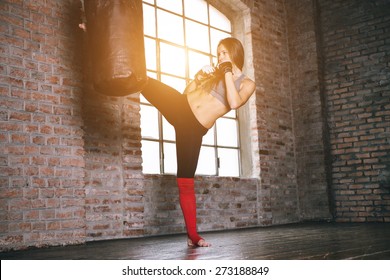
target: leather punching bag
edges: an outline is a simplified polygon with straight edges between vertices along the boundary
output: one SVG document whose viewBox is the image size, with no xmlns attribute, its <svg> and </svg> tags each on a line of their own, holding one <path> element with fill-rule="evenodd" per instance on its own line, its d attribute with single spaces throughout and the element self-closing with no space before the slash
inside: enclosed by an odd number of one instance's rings
<svg viewBox="0 0 390 280">
<path fill-rule="evenodd" d="M 93 83 L 96 90 L 103 94 L 111 96 L 123 96 L 138 92 L 142 89 L 147 80 L 146 71 L 143 26 L 143 21 L 142 0 L 84 0 L 84 7 L 88 38 L 88 48 L 90 52 Z"/>
</svg>

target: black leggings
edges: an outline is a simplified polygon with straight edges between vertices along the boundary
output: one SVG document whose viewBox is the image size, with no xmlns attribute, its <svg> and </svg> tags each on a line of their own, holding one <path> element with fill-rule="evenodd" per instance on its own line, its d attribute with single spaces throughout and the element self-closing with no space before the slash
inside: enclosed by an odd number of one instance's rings
<svg viewBox="0 0 390 280">
<path fill-rule="evenodd" d="M 193 178 L 196 170 L 201 146 L 203 136 L 207 133 L 208 129 L 201 125 L 194 115 L 187 101 L 187 96 L 155 79 L 149 78 L 148 83 L 142 91 L 144 96 L 152 105 L 156 107 L 167 120 L 175 128 L 176 138 L 177 174 L 177 178 Z"/>
</svg>

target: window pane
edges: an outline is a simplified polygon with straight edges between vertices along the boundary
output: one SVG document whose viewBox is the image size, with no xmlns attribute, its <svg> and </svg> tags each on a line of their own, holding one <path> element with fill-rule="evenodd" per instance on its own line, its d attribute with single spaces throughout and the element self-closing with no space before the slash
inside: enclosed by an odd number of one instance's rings
<svg viewBox="0 0 390 280">
<path fill-rule="evenodd" d="M 238 150 L 236 149 L 227 149 L 219 148 L 218 151 L 219 160 L 220 164 L 219 173 L 220 176 L 239 176 L 239 167 L 238 163 L 239 161 L 238 154 Z"/>
<path fill-rule="evenodd" d="M 146 66 L 148 70 L 152 70 L 156 71 L 157 70 L 156 61 L 156 42 L 154 39 L 150 39 L 145 37 L 145 52 L 146 62 Z"/>
<path fill-rule="evenodd" d="M 152 78 L 157 79 L 157 74 L 155 72 L 147 71 L 147 76 Z"/>
<path fill-rule="evenodd" d="M 188 52 L 189 58 L 189 74 L 191 79 L 193 79 L 195 75 L 202 67 L 206 65 L 210 65 L 210 57 L 196 52 L 190 51 Z"/>
<path fill-rule="evenodd" d="M 185 79 L 182 79 L 170 76 L 164 75 L 161 76 L 161 81 L 165 84 L 175 89 L 181 93 L 183 93 L 186 86 L 186 82 Z"/>
<path fill-rule="evenodd" d="M 175 144 L 169 143 L 164 143 L 164 173 L 168 173 L 175 174 L 177 173 L 177 167 L 176 152 L 176 148 Z"/>
<path fill-rule="evenodd" d="M 172 14 L 158 9 L 157 11 L 158 19 L 158 34 L 159 38 L 164 39 L 168 41 L 182 45 L 183 45 L 184 41 L 183 25 L 183 21 L 181 17 Z"/>
<path fill-rule="evenodd" d="M 168 140 L 175 141 L 175 131 L 173 126 L 163 117 L 163 138 L 164 140 Z"/>
<path fill-rule="evenodd" d="M 143 2 L 148 2 L 146 3 L 154 4 L 154 0 L 143 0 Z"/>
<path fill-rule="evenodd" d="M 143 158 L 142 166 L 143 172 L 146 173 L 158 174 L 160 173 L 159 150 L 159 143 L 145 140 L 141 140 L 142 148 L 141 147 L 142 154 L 142 160 Z"/>
<path fill-rule="evenodd" d="M 218 119 L 216 123 L 217 131 L 217 145 L 223 146 L 236 147 L 238 146 L 237 135 L 237 124 L 236 120 L 221 118 L 219 119 Z"/>
<path fill-rule="evenodd" d="M 161 71 L 166 73 L 175 75 L 185 77 L 185 53 L 184 48 L 181 48 L 170 45 L 161 42 L 160 47 L 161 69 Z"/>
<path fill-rule="evenodd" d="M 140 106 L 141 110 L 141 131 L 142 137 L 147 138 L 158 139 L 159 137 L 158 122 L 158 112 L 156 108 L 151 106 L 146 105 L 142 105 Z"/>
<path fill-rule="evenodd" d="M 221 40 L 228 37 L 231 37 L 229 33 L 222 32 L 218 30 L 211 28 L 210 32 L 211 38 L 211 51 L 216 55 L 218 44 L 220 41 Z"/>
<path fill-rule="evenodd" d="M 182 0 L 157 0 L 157 5 L 162 8 L 166 9 L 179 14 L 182 15 Z"/>
<path fill-rule="evenodd" d="M 207 145 L 215 145 L 215 138 L 214 140 L 215 135 L 214 126 L 211 128 L 210 128 L 206 134 L 207 135 L 204 135 L 202 140 L 202 144 Z"/>
<path fill-rule="evenodd" d="M 200 24 L 190 20 L 186 20 L 186 34 L 187 46 L 191 48 L 205 52 L 209 52 L 209 39 L 208 30 L 207 26 Z"/>
<path fill-rule="evenodd" d="M 208 24 L 208 16 L 207 5 L 206 1 L 202 0 L 184 0 L 184 2 L 185 16 L 201 22 L 207 24 Z"/>
<path fill-rule="evenodd" d="M 156 20 L 155 12 L 155 8 L 149 5 L 143 4 L 143 15 L 144 19 L 147 19 L 144 22 L 144 34 L 147 35 L 154 37 L 156 36 L 156 23 L 155 18 Z"/>
<path fill-rule="evenodd" d="M 210 15 L 210 25 L 219 29 L 221 29 L 228 32 L 231 32 L 231 25 L 229 19 L 223 14 L 214 7 L 210 5 L 209 7 Z"/>
<path fill-rule="evenodd" d="M 202 146 L 200 153 L 196 174 L 209 175 L 216 175 L 215 154 L 215 149 L 210 147 L 206 147 Z"/>
<path fill-rule="evenodd" d="M 216 56 L 212 56 L 212 64 L 213 66 L 217 66 L 218 64 L 218 60 Z M 213 50 L 211 51 L 216 53 L 217 52 L 216 48 L 214 52 Z"/>
</svg>

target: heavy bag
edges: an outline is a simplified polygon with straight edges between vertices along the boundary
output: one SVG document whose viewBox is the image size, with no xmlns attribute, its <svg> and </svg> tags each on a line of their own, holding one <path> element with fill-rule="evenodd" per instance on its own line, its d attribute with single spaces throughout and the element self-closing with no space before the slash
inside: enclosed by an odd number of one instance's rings
<svg viewBox="0 0 390 280">
<path fill-rule="evenodd" d="M 90 51 L 92 78 L 95 89 L 103 94 L 113 96 L 123 96 L 134 93 L 139 92 L 147 82 L 144 42 L 142 0 L 84 0 L 84 12 L 85 12 L 88 48 Z"/>
</svg>

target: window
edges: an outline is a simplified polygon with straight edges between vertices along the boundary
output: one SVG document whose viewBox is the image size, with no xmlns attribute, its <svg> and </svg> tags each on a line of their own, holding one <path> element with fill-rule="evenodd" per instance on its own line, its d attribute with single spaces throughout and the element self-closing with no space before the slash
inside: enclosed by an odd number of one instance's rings
<svg viewBox="0 0 390 280">
<path fill-rule="evenodd" d="M 144 0 L 143 4 L 146 59 L 148 75 L 157 79 L 181 92 L 200 68 L 207 64 L 216 64 L 216 49 L 220 40 L 231 35 L 231 23 L 224 15 L 204 0 Z M 233 110 L 217 121 L 213 128 L 204 136 L 196 175 L 240 176 L 240 161 L 237 112 Z M 141 94 L 141 121 L 143 168 L 143 173 L 162 174 L 176 174 L 176 157 L 174 129 L 155 108 L 148 103 Z"/>
</svg>

